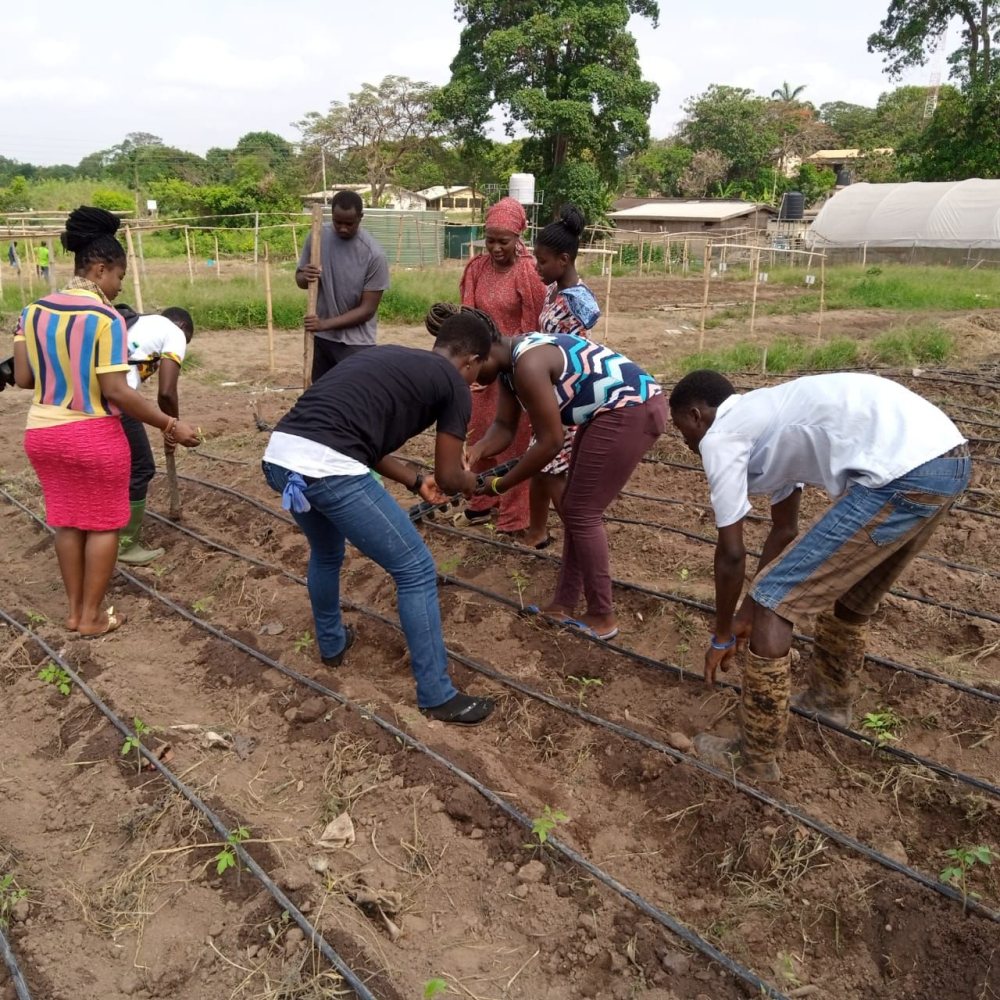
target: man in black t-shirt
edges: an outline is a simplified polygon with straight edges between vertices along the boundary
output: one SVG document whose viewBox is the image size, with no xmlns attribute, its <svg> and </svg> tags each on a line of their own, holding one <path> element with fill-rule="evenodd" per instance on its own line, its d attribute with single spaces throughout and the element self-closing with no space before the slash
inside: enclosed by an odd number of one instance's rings
<svg viewBox="0 0 1000 1000">
<path fill-rule="evenodd" d="M 325 665 L 338 667 L 355 639 L 355 631 L 341 620 L 339 579 L 347 540 L 389 572 L 396 583 L 399 614 L 416 680 L 418 705 L 427 717 L 468 726 L 483 721 L 494 709 L 493 701 L 458 693 L 449 677 L 439 612 L 436 565 L 421 537 L 404 511 L 370 473 L 370 469 L 405 486 L 425 500 L 444 502 L 445 494 L 473 494 L 477 477 L 463 467 L 463 449 L 471 408 L 470 386 L 489 353 L 491 333 L 480 318 L 462 313 L 443 323 L 432 351 L 382 345 L 347 357 L 308 388 L 274 429 L 262 465 L 269 485 L 278 492 L 310 543 L 309 591 L 320 654 Z M 392 455 L 404 442 L 436 423 L 435 474 L 424 476 Z"/>
</svg>

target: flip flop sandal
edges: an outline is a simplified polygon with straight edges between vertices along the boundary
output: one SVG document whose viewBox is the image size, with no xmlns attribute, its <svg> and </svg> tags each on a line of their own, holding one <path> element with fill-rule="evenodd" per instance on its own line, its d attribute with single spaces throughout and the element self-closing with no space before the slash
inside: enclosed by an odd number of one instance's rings
<svg viewBox="0 0 1000 1000">
<path fill-rule="evenodd" d="M 98 632 L 85 634 L 79 633 L 80 637 L 84 639 L 96 639 L 116 631 L 126 623 L 127 619 L 124 614 L 116 614 L 113 606 L 109 606 L 107 610 L 107 624 L 105 628 Z"/>
<path fill-rule="evenodd" d="M 621 628 L 616 627 L 603 634 L 598 632 L 592 627 L 577 619 L 569 618 L 561 619 L 547 615 L 536 605 L 527 605 L 524 609 L 525 614 L 542 615 L 551 619 L 551 624 L 556 625 L 567 626 L 573 630 L 605 642 L 610 641 L 618 636 Z"/>
<path fill-rule="evenodd" d="M 544 550 L 551 546 L 555 540 L 554 536 L 549 535 L 547 538 L 532 547 L 536 550 Z"/>
</svg>

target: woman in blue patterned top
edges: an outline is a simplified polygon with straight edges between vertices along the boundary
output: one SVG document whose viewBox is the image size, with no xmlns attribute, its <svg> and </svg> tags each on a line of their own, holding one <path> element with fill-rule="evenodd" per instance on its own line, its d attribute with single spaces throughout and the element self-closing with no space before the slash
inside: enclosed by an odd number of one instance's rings
<svg viewBox="0 0 1000 1000">
<path fill-rule="evenodd" d="M 508 446 L 517 429 L 524 408 L 537 438 L 514 468 L 484 486 L 484 492 L 499 495 L 545 468 L 563 447 L 564 427 L 577 426 L 564 493 L 558 511 L 565 527 L 562 562 L 555 595 L 541 610 L 570 624 L 583 627 L 605 641 L 619 634 L 613 606 L 608 546 L 602 514 L 628 480 L 640 460 L 664 431 L 667 421 L 666 405 L 659 384 L 630 359 L 586 338 L 568 335 L 531 334 L 495 341 L 477 379 L 488 384 L 500 378 L 501 388 L 496 421 L 469 453 L 470 462 L 496 455 Z M 586 614 L 574 617 L 582 594 L 586 600 Z"/>
</svg>

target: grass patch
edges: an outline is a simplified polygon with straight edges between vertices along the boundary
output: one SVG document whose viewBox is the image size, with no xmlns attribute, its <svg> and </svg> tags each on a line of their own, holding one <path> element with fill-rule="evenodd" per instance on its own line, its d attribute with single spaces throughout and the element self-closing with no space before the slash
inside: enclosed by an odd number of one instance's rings
<svg viewBox="0 0 1000 1000">
<path fill-rule="evenodd" d="M 943 363 L 953 355 L 954 344 L 952 336 L 937 325 L 929 324 L 893 331 L 870 342 L 858 341 L 841 338 L 816 345 L 781 338 L 768 345 L 740 343 L 719 351 L 692 354 L 680 359 L 679 366 L 682 373 L 705 368 L 722 372 L 765 371 L 779 374 L 791 371 L 816 371 L 837 370 L 862 366 L 902 366 L 914 364 Z"/>
<path fill-rule="evenodd" d="M 266 327 L 266 316 L 263 277 L 257 282 L 252 276 L 204 277 L 192 284 L 185 277 L 155 275 L 143 284 L 143 305 L 146 312 L 157 311 L 178 304 L 191 312 L 197 330 L 231 330 Z M 457 301 L 460 272 L 456 270 L 417 270 L 399 269 L 392 272 L 390 288 L 384 293 L 378 315 L 380 323 L 420 324 L 430 306 L 441 300 Z M 277 268 L 272 274 L 272 301 L 275 328 L 283 330 L 301 329 L 307 302 L 307 293 L 296 286 L 292 266 Z M 18 284 L 4 281 L 3 295 L 0 301 L 0 322 L 4 330 L 13 329 L 23 304 Z M 134 305 L 131 279 L 127 277 L 119 300 Z M 35 299 L 44 294 L 39 281 L 35 283 Z M 24 298 L 30 302 L 26 285 Z"/>
</svg>

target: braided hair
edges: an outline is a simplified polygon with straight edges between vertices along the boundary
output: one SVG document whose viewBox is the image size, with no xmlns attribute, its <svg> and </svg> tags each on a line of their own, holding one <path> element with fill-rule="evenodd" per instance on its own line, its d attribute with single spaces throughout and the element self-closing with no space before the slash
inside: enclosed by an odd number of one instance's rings
<svg viewBox="0 0 1000 1000">
<path fill-rule="evenodd" d="M 483 310 L 473 307 L 462 306 L 449 302 L 438 302 L 431 307 L 425 318 L 425 327 L 432 336 L 437 337 L 443 323 L 452 316 L 463 314 L 475 316 L 485 322 L 489 330 L 491 342 L 499 342 L 501 334 L 493 318 Z"/>
<path fill-rule="evenodd" d="M 126 260 L 126 251 L 115 237 L 120 225 L 120 220 L 110 212 L 96 207 L 81 206 L 69 214 L 65 230 L 61 235 L 61 242 L 65 250 L 75 254 L 75 273 L 81 276 L 91 264 L 102 263 L 106 265 L 123 264 Z"/>
<path fill-rule="evenodd" d="M 560 210 L 559 219 L 545 226 L 538 234 L 535 240 L 535 244 L 549 249 L 558 254 L 566 253 L 571 261 L 575 261 L 579 250 L 579 243 L 586 226 L 586 221 L 581 211 L 573 204 L 566 204 Z"/>
</svg>

